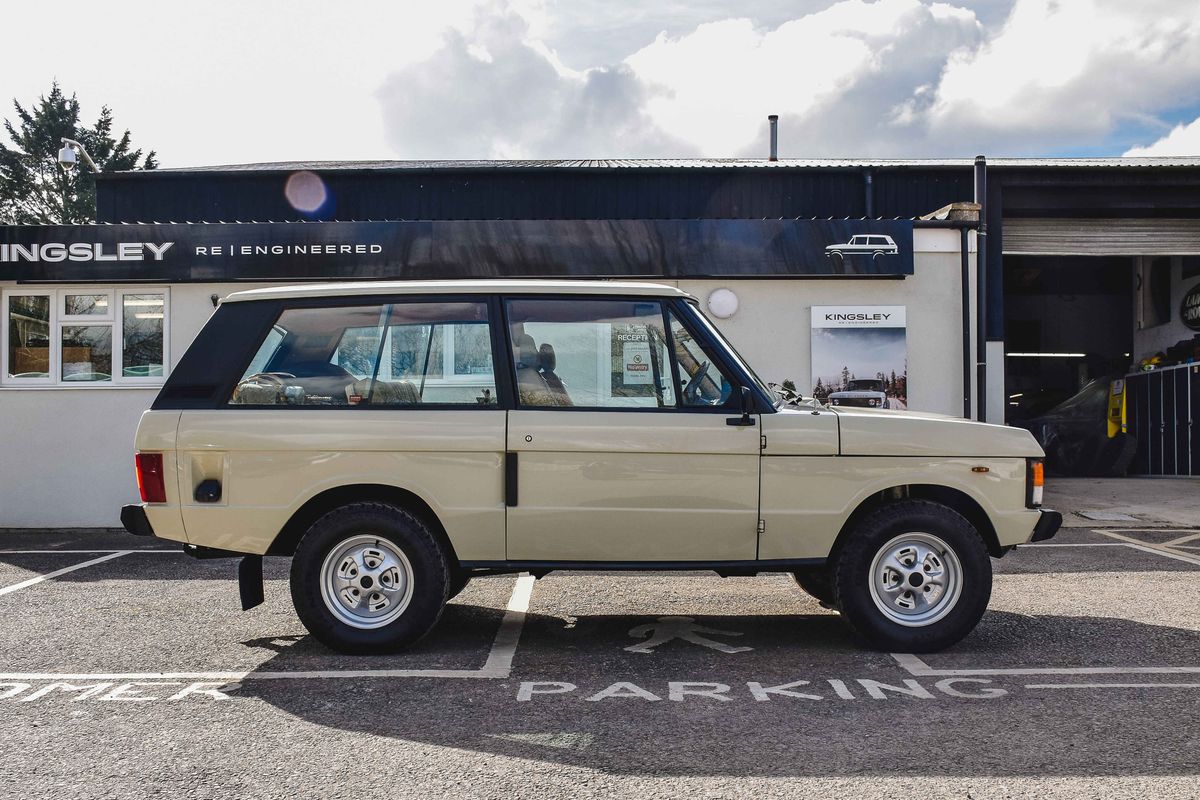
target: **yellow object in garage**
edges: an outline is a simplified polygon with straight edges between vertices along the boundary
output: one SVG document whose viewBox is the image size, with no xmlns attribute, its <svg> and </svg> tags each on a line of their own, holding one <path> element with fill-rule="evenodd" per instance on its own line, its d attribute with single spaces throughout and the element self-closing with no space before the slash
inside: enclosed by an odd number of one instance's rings
<svg viewBox="0 0 1200 800">
<path fill-rule="evenodd" d="M 1118 433 L 1127 433 L 1126 414 L 1126 401 L 1125 382 L 1122 378 L 1110 382 L 1107 422 L 1107 438 L 1115 438 Z"/>
</svg>

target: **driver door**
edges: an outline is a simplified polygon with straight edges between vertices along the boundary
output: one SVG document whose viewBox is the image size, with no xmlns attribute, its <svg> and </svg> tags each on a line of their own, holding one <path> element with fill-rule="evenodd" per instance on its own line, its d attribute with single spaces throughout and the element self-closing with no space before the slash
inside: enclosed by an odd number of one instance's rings
<svg viewBox="0 0 1200 800">
<path fill-rule="evenodd" d="M 654 298 L 519 298 L 505 302 L 517 392 L 517 408 L 508 414 L 507 556 L 509 561 L 620 562 L 741 561 L 757 558 L 760 423 L 756 414 L 746 426 L 729 426 L 727 419 L 740 415 L 740 386 L 659 298 Z"/>
</svg>

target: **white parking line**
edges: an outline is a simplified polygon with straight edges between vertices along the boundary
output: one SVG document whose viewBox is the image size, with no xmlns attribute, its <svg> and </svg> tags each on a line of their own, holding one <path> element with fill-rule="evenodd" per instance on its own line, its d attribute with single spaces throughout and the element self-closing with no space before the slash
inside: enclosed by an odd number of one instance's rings
<svg viewBox="0 0 1200 800">
<path fill-rule="evenodd" d="M 1125 546 L 1125 543 L 1115 542 L 1103 542 L 1101 543 L 1040 543 L 1020 545 L 1018 549 L 1043 548 L 1059 548 L 1078 547 L 1082 548 L 1091 547 L 1118 547 Z"/>
<path fill-rule="evenodd" d="M 1170 550 L 1162 546 L 1149 544 L 1111 531 L 1097 531 L 1105 535 L 1118 540 L 1125 545 L 1134 549 L 1195 565 L 1200 567 L 1200 558 L 1194 557 Z"/>
<path fill-rule="evenodd" d="M 82 554 L 105 553 L 127 553 L 131 554 L 150 553 L 184 554 L 184 550 L 148 549 L 127 550 L 95 549 L 61 549 L 57 550 L 49 549 L 36 550 L 32 549 L 14 549 L 12 550 L 0 550 L 0 556 L 22 554 Z"/>
<path fill-rule="evenodd" d="M 893 653 L 892 657 L 899 665 L 915 677 L 946 677 L 1024 675 L 1111 675 L 1134 674 L 1200 674 L 1200 666 L 1164 667 L 1070 667 L 1024 668 L 942 669 L 933 668 L 915 654 Z"/>
<path fill-rule="evenodd" d="M 41 575 L 0 589 L 0 596 L 12 593 L 28 587 L 59 576 L 65 574 L 126 555 L 134 551 L 124 550 L 111 552 L 103 556 Z"/>
<path fill-rule="evenodd" d="M 521 575 L 516 581 L 503 618 L 484 666 L 478 669 L 396 669 L 293 671 L 235 671 L 157 672 L 122 673 L 0 673 L 0 681 L 31 681 L 44 680 L 67 681 L 134 681 L 179 680 L 230 683 L 251 680 L 398 678 L 487 679 L 505 679 L 510 676 L 513 661 L 529 606 L 534 579 L 532 575 Z"/>
<path fill-rule="evenodd" d="M 1177 538 L 1163 543 L 1163 546 L 1167 546 L 1167 547 L 1180 545 L 1196 539 L 1200 539 L 1200 533 L 1192 533 L 1192 534 Z"/>
</svg>

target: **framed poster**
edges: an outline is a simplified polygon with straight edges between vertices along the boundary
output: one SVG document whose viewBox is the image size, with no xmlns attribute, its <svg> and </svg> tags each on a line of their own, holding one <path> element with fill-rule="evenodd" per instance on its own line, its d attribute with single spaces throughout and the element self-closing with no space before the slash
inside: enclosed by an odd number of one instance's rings
<svg viewBox="0 0 1200 800">
<path fill-rule="evenodd" d="M 813 396 L 835 406 L 900 409 L 908 408 L 907 380 L 906 306 L 813 306 L 812 311 L 811 359 Z"/>
</svg>

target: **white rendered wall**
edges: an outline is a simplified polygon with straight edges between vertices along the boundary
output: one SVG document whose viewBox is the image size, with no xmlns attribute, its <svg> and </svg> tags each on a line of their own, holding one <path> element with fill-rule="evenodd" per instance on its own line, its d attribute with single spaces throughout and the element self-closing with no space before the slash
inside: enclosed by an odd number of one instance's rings
<svg viewBox="0 0 1200 800">
<path fill-rule="evenodd" d="M 739 298 L 738 310 L 730 319 L 713 320 L 764 381 L 779 383 L 790 378 L 803 395 L 811 395 L 811 307 L 826 305 L 906 305 L 907 329 L 909 409 L 961 416 L 963 405 L 960 233 L 953 229 L 921 229 L 914 231 L 915 262 L 914 275 L 904 279 L 792 279 L 679 281 L 677 285 L 697 297 L 707 312 L 706 301 L 713 289 L 730 288 Z M 971 234 L 971 272 L 974 268 L 974 234 Z"/>
</svg>

